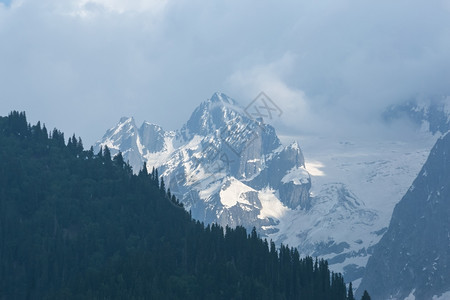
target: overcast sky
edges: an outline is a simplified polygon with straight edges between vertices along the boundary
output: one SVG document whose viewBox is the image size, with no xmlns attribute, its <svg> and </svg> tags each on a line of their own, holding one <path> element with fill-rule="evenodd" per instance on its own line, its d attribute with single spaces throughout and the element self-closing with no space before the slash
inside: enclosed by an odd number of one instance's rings
<svg viewBox="0 0 450 300">
<path fill-rule="evenodd" d="M 275 124 L 282 133 L 296 134 L 371 126 L 386 106 L 420 95 L 450 95 L 450 1 L 382 0 L 263 1 L 135 0 L 0 0 L 0 116 L 12 110 L 25 110 L 30 122 L 43 121 L 51 128 L 58 127 L 68 136 L 74 133 L 83 138 L 86 146 L 92 144 L 123 116 L 134 116 L 138 123 L 145 120 L 162 125 L 165 129 L 177 129 L 186 121 L 195 107 L 217 91 L 224 92 L 245 106 L 262 90 L 282 109 L 283 114 Z"/>
</svg>

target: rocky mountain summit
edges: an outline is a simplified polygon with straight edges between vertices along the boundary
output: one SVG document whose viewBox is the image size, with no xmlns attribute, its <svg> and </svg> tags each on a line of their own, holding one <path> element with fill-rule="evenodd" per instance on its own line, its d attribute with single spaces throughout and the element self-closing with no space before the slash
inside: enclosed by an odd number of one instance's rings
<svg viewBox="0 0 450 300">
<path fill-rule="evenodd" d="M 305 168 L 305 161 L 299 145 L 295 142 L 286 147 L 282 146 L 272 126 L 264 123 L 262 119 L 253 118 L 232 99 L 222 93 L 215 93 L 210 99 L 200 104 L 179 131 L 164 131 L 160 126 L 145 122 L 138 129 L 133 118 L 122 118 L 116 126 L 108 130 L 96 148 L 108 146 L 113 154 L 121 151 L 124 157 L 137 172 L 145 161 L 149 168 L 156 167 L 169 190 L 182 201 L 187 209 L 191 210 L 193 217 L 206 223 L 215 223 L 232 226 L 240 225 L 250 228 L 256 225 L 262 234 L 272 231 L 264 229 L 268 226 L 277 224 L 277 210 L 272 210 L 273 205 L 294 209 L 308 209 L 310 205 L 310 194 L 311 180 Z"/>
</svg>

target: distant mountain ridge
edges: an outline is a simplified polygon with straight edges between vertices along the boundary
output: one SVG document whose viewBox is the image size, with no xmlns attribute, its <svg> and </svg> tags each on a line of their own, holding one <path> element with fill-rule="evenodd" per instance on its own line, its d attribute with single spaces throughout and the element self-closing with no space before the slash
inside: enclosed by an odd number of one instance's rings
<svg viewBox="0 0 450 300">
<path fill-rule="evenodd" d="M 405 102 L 401 104 L 389 107 L 385 112 L 383 116 L 387 121 L 398 119 L 405 116 L 407 118 L 417 125 L 422 127 L 424 130 L 429 131 L 433 134 L 444 134 L 450 130 L 450 96 L 433 96 L 435 97 L 419 98 Z"/>
</svg>

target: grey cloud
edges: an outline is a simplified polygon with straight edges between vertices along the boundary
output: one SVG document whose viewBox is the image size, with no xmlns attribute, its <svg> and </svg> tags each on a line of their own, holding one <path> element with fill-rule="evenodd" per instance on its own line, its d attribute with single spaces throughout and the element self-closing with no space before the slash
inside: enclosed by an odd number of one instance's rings
<svg viewBox="0 0 450 300">
<path fill-rule="evenodd" d="M 32 121 L 40 119 L 63 130 L 69 135 L 75 132 L 91 144 L 123 115 L 133 115 L 139 121 L 148 120 L 172 129 L 180 127 L 194 107 L 218 89 L 246 104 L 257 94 L 256 89 L 280 91 L 280 103 L 289 111 L 301 102 L 308 110 L 310 118 L 296 124 L 293 117 L 285 114 L 286 118 L 278 121 L 280 130 L 301 130 L 306 125 L 326 130 L 340 124 L 348 130 L 355 123 L 374 119 L 386 106 L 420 94 L 450 94 L 450 11 L 448 1 L 379 1 L 375 3 L 356 1 L 286 1 L 282 2 L 260 1 L 168 1 L 164 8 L 157 12 L 146 9 L 117 12 L 103 5 L 105 1 L 92 1 L 83 8 L 89 13 L 85 18 L 73 14 L 80 1 L 23 1 L 19 7 L 13 5 L 9 8 L 0 6 L 0 114 L 4 115 L 12 109 L 26 110 Z M 236 74 L 253 77 L 237 83 L 229 78 L 236 78 Z M 278 64 L 287 55 L 291 58 L 288 63 Z M 257 76 L 258 70 L 264 70 L 264 76 Z"/>
</svg>

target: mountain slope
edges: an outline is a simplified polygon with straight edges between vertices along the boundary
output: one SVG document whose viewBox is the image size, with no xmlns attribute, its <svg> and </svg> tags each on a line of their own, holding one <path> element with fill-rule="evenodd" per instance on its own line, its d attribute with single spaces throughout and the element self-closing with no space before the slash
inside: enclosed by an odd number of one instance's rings
<svg viewBox="0 0 450 300">
<path fill-rule="evenodd" d="M 49 138 L 48 131 L 39 124 L 32 126 L 27 124 L 25 114 L 14 112 L 7 117 L 0 117 L 0 279 L 0 299 L 252 299 L 330 299 L 344 300 L 346 289 L 341 274 L 331 274 L 325 261 L 315 261 L 310 257 L 300 259 L 298 251 L 284 246 L 277 250 L 274 244 L 259 239 L 255 230 L 248 235 L 244 228 L 225 228 L 215 225 L 205 227 L 202 223 L 193 220 L 176 199 L 166 191 L 154 172 L 150 175 L 144 169 L 135 176 L 120 154 L 112 158 L 108 148 L 96 155 L 91 151 L 84 151 L 80 140 L 70 138 L 66 146 L 63 134 L 55 129 Z"/>
<path fill-rule="evenodd" d="M 334 263 L 330 267 L 339 272 L 344 272 L 350 280 L 357 280 L 361 276 L 372 246 L 380 239 L 380 230 L 388 224 L 379 222 L 378 212 L 370 208 L 343 183 L 335 180 L 319 187 L 312 198 L 310 191 L 313 187 L 301 148 L 297 142 L 282 145 L 273 127 L 249 116 L 236 101 L 221 93 L 215 93 L 209 100 L 201 103 L 180 130 L 171 132 L 164 131 L 164 145 L 159 152 L 146 151 L 151 146 L 143 144 L 144 137 L 139 136 L 139 128 L 130 131 L 125 124 L 131 118 L 123 118 L 116 126 L 109 130 L 96 146 L 97 151 L 103 146 L 108 146 L 114 154 L 122 150 L 126 161 L 135 153 L 140 153 L 140 158 L 133 168 L 138 171 L 145 160 L 148 167 L 157 166 L 166 186 L 182 201 L 193 217 L 208 223 L 215 223 L 225 226 L 243 226 L 249 229 L 254 226 L 261 235 L 273 240 L 278 246 L 282 243 L 297 247 L 301 254 L 325 257 Z M 132 145 L 120 142 L 134 131 Z M 319 150 L 332 151 L 322 145 Z"/>
<path fill-rule="evenodd" d="M 437 141 L 421 171 L 406 194 L 395 207 L 388 230 L 376 246 L 373 254 L 368 262 L 363 280 L 358 290 L 359 294 L 365 289 L 371 292 L 373 299 L 387 299 L 391 297 L 398 299 L 430 299 L 434 296 L 438 296 L 450 290 L 450 148 L 450 132 Z"/>
<path fill-rule="evenodd" d="M 384 136 L 335 137 L 299 136 L 292 138 L 284 138 L 283 147 L 273 128 L 263 123 L 261 119 L 254 119 L 234 100 L 221 93 L 215 93 L 209 100 L 200 104 L 180 131 L 164 131 L 164 146 L 161 151 L 150 152 L 136 140 L 134 150 L 124 156 L 128 160 L 132 153 L 140 153 L 140 158 L 133 167 L 137 172 L 145 160 L 149 167 L 158 166 L 167 185 L 192 212 L 193 216 L 208 223 L 213 222 L 231 226 L 242 225 L 249 229 L 255 226 L 261 235 L 273 240 L 278 246 L 282 243 L 297 247 L 301 254 L 319 256 L 328 259 L 332 270 L 343 273 L 357 288 L 373 249 L 387 229 L 395 205 L 408 189 L 424 163 L 438 135 L 449 128 L 450 113 L 448 97 L 431 98 L 427 100 L 416 100 L 388 109 L 384 115 L 386 120 L 394 121 L 405 116 L 413 120 L 422 130 L 413 134 L 413 140 L 407 136 Z M 113 153 L 130 151 L 130 147 L 117 141 L 119 136 L 109 138 L 107 134 L 97 145 L 96 150 L 102 145 L 116 145 Z M 297 143 L 291 143 L 292 139 L 301 141 L 301 150 Z M 122 125 L 120 121 L 112 133 Z"/>
</svg>

